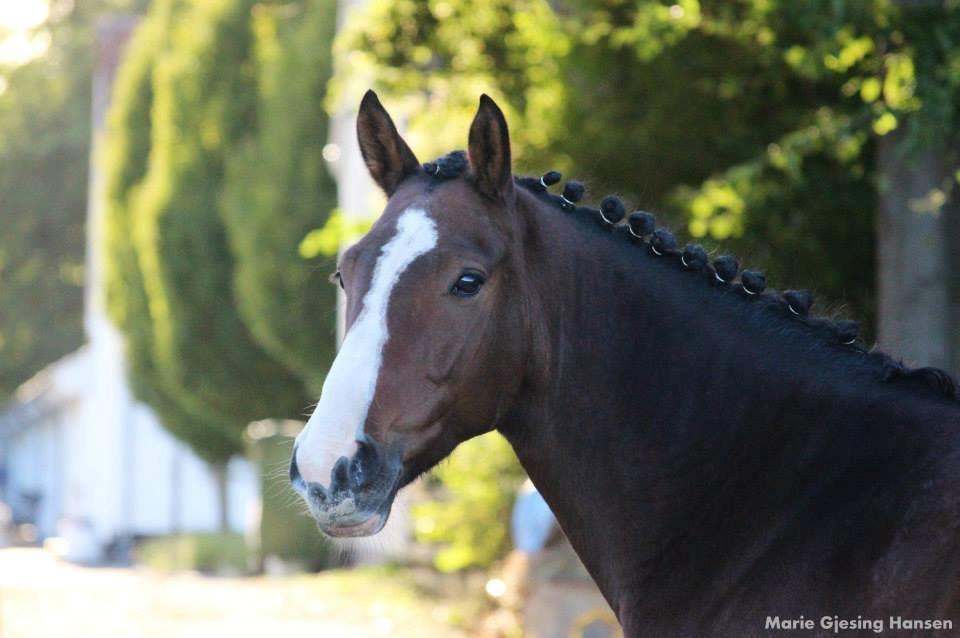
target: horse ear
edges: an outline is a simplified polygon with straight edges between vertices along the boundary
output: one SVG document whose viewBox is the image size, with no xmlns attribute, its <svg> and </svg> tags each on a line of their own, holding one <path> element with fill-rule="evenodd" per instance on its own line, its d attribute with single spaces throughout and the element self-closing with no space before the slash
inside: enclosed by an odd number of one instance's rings
<svg viewBox="0 0 960 638">
<path fill-rule="evenodd" d="M 484 94 L 480 98 L 479 108 L 471 126 L 469 134 L 469 158 L 478 189 L 486 196 L 499 200 L 505 200 L 512 191 L 513 185 L 512 178 L 509 133 L 506 120 L 501 110 L 491 98 Z"/>
<path fill-rule="evenodd" d="M 361 154 L 372 177 L 389 197 L 404 179 L 415 172 L 419 167 L 419 161 L 406 143 L 399 134 L 391 118 L 373 91 L 368 89 L 361 102 L 357 122 L 357 133 Z"/>
</svg>

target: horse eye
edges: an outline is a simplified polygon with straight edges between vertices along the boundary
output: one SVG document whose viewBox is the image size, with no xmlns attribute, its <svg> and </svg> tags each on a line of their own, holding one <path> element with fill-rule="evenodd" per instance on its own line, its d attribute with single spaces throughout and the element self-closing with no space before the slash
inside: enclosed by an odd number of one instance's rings
<svg viewBox="0 0 960 638">
<path fill-rule="evenodd" d="M 331 283 L 338 283 L 341 289 L 345 290 L 343 279 L 342 275 L 340 270 L 338 270 L 331 274 L 330 279 Z"/>
<path fill-rule="evenodd" d="M 477 294 L 485 281 L 484 277 L 478 273 L 472 272 L 466 272 L 461 275 L 451 288 L 450 292 L 455 296 L 465 297 L 469 297 Z"/>
</svg>

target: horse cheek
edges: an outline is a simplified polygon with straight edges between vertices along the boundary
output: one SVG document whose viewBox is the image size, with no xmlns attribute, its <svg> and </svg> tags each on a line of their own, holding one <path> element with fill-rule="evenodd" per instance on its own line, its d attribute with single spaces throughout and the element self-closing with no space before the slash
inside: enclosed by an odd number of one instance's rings
<svg viewBox="0 0 960 638">
<path fill-rule="evenodd" d="M 456 381 L 461 375 L 461 371 L 457 369 L 465 344 L 465 340 L 456 338 L 449 334 L 446 339 L 437 339 L 426 359 L 428 363 L 427 378 L 437 385 L 447 385 Z"/>
</svg>

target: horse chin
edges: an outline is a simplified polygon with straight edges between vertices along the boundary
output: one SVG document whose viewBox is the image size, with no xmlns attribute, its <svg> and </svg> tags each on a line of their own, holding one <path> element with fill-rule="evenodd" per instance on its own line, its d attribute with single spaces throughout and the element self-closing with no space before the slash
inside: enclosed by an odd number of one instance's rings
<svg viewBox="0 0 960 638">
<path fill-rule="evenodd" d="M 349 494 L 330 508 L 310 508 L 321 532 L 329 537 L 338 538 L 351 538 L 371 536 L 380 532 L 388 521 L 398 489 L 398 477 L 393 479 L 393 486 L 356 494 Z"/>
<path fill-rule="evenodd" d="M 342 524 L 342 523 L 332 526 L 327 526 L 319 525 L 321 531 L 328 536 L 335 538 L 350 538 L 371 536 L 381 531 L 387 522 L 388 516 L 379 512 L 375 512 L 365 519 L 355 523 Z"/>
</svg>

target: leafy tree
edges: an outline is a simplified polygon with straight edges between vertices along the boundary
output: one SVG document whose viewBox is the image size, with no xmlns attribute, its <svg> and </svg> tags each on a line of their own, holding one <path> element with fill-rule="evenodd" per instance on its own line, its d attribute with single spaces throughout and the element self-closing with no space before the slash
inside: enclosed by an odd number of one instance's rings
<svg viewBox="0 0 960 638">
<path fill-rule="evenodd" d="M 0 262 L 0 404 L 18 386 L 38 370 L 81 345 L 85 234 L 84 230 L 90 145 L 90 91 L 95 17 L 103 11 L 129 9 L 140 2 L 97 0 L 74 4 L 55 0 L 51 5 L 51 18 L 37 30 L 49 36 L 49 47 L 41 56 L 21 64 L 0 66 Z"/>
<path fill-rule="evenodd" d="M 131 214 L 132 235 L 149 304 L 154 346 L 153 355 L 157 367 L 187 409 L 199 415 L 234 421 L 241 429 L 252 418 L 298 414 L 304 405 L 302 387 L 284 367 L 263 352 L 253 341 L 236 310 L 232 288 L 233 264 L 219 210 L 227 157 L 232 143 L 254 124 L 255 111 L 252 75 L 249 63 L 253 38 L 249 23 L 253 0 L 219 0 L 189 3 L 173 14 L 167 50 L 157 61 L 153 74 L 152 133 L 148 168 Z"/>
<path fill-rule="evenodd" d="M 497 433 L 489 433 L 457 448 L 433 474 L 444 485 L 439 499 L 415 505 L 414 513 L 417 539 L 441 545 L 434 561 L 437 568 L 443 571 L 456 571 L 471 567 L 483 567 L 503 555 L 510 545 L 509 526 L 503 523 L 509 520 L 515 494 L 523 479 L 524 475 L 507 441 Z"/>
<path fill-rule="evenodd" d="M 150 316 L 150 301 L 146 292 L 135 245 L 131 240 L 139 187 L 147 172 L 152 132 L 153 75 L 156 62 L 167 45 L 173 10 L 172 3 L 159 4 L 141 26 L 136 37 L 129 47 L 114 90 L 114 105 L 110 113 L 105 153 L 106 195 L 105 251 L 108 256 L 106 267 L 108 309 L 125 337 L 127 358 L 134 394 L 153 408 L 166 428 L 214 465 L 222 465 L 232 456 L 243 451 L 244 443 L 241 430 L 226 419 L 200 416 L 187 410 L 177 397 L 176 389 L 158 369 L 154 354 L 154 339 Z"/>
<path fill-rule="evenodd" d="M 308 401 L 301 381 L 318 387 L 333 352 L 334 299 L 332 286 L 314 273 L 324 257 L 311 264 L 298 255 L 298 246 L 308 230 L 323 222 L 332 208 L 333 187 L 321 154 L 328 123 L 319 106 L 330 71 L 329 50 L 334 21 L 334 2 L 314 0 L 306 3 L 256 3 L 251 0 L 156 1 L 131 46 L 116 86 L 105 158 L 108 195 L 107 245 L 108 306 L 125 337 L 135 393 L 156 409 L 166 427 L 218 467 L 244 447 L 242 429 L 254 418 L 299 415 Z"/>
<path fill-rule="evenodd" d="M 333 269 L 335 252 L 310 254 L 306 260 L 297 249 L 307 232 L 323 224 L 335 206 L 336 189 L 322 154 L 328 135 L 328 118 L 321 107 L 332 70 L 331 44 L 334 32 L 336 3 L 331 0 L 313 0 L 301 4 L 259 5 L 253 19 L 254 55 L 256 66 L 256 114 L 254 130 L 239 141 L 227 160 L 221 211 L 235 264 L 233 278 L 237 306 L 244 321 L 262 347 L 304 379 L 313 394 L 318 394 L 335 349 L 335 289 L 326 278 Z"/>
<path fill-rule="evenodd" d="M 82 344 L 84 214 L 86 203 L 86 155 L 89 149 L 84 136 L 89 133 L 75 119 L 74 112 L 85 113 L 85 92 L 49 75 L 44 63 L 34 62 L 8 75 L 10 86 L 0 98 L 0 224 L 0 307 L 0 399 L 5 399 L 19 384 L 46 365 Z"/>
<path fill-rule="evenodd" d="M 878 193 L 885 179 L 875 171 L 875 140 L 902 126 L 905 130 L 905 152 L 927 149 L 946 153 L 955 166 L 959 158 L 949 149 L 952 130 L 956 129 L 955 99 L 958 85 L 952 44 L 960 34 L 960 15 L 954 2 L 910 6 L 880 0 L 873 2 L 782 2 L 764 7 L 759 3 L 739 3 L 737 12 L 721 12 L 709 27 L 739 41 L 764 43 L 764 55 L 785 65 L 785 73 L 815 89 L 816 101 L 802 112 L 789 132 L 771 140 L 751 158 L 723 169 L 695 188 L 676 188 L 674 201 L 688 213 L 691 234 L 722 239 L 732 235 L 731 245 L 767 266 L 775 279 L 790 285 L 815 285 L 830 301 L 847 301 L 856 316 L 873 320 L 874 213 Z M 939 194 L 944 202 L 955 184 L 947 182 Z"/>
<path fill-rule="evenodd" d="M 327 121 L 318 108 L 329 69 L 328 54 L 333 25 L 332 2 L 258 4 L 252 0 L 156 0 L 138 31 L 117 81 L 105 152 L 108 196 L 107 233 L 108 306 L 125 337 L 135 394 L 156 409 L 165 426 L 223 472 L 226 460 L 244 448 L 243 431 L 251 419 L 300 415 L 308 401 L 303 384 L 317 385 L 333 352 L 334 302 L 329 283 L 307 285 L 312 266 L 297 254 L 303 236 L 329 213 L 332 187 L 321 156 Z"/>
<path fill-rule="evenodd" d="M 371 78 L 381 92 L 401 107 L 407 119 L 406 136 L 422 158 L 448 151 L 450 140 L 464 140 L 476 107 L 477 95 L 484 90 L 498 99 L 510 118 L 515 160 L 521 166 L 537 164 L 538 155 L 564 134 L 557 116 L 569 98 L 569 90 L 560 79 L 561 61 L 569 55 L 573 40 L 564 30 L 562 17 L 553 11 L 545 0 L 495 0 L 478 4 L 462 1 L 374 0 L 348 15 L 346 25 L 336 44 L 338 64 L 328 104 L 356 103 Z M 570 167 L 569 157 L 553 158 L 562 168 Z"/>
</svg>

